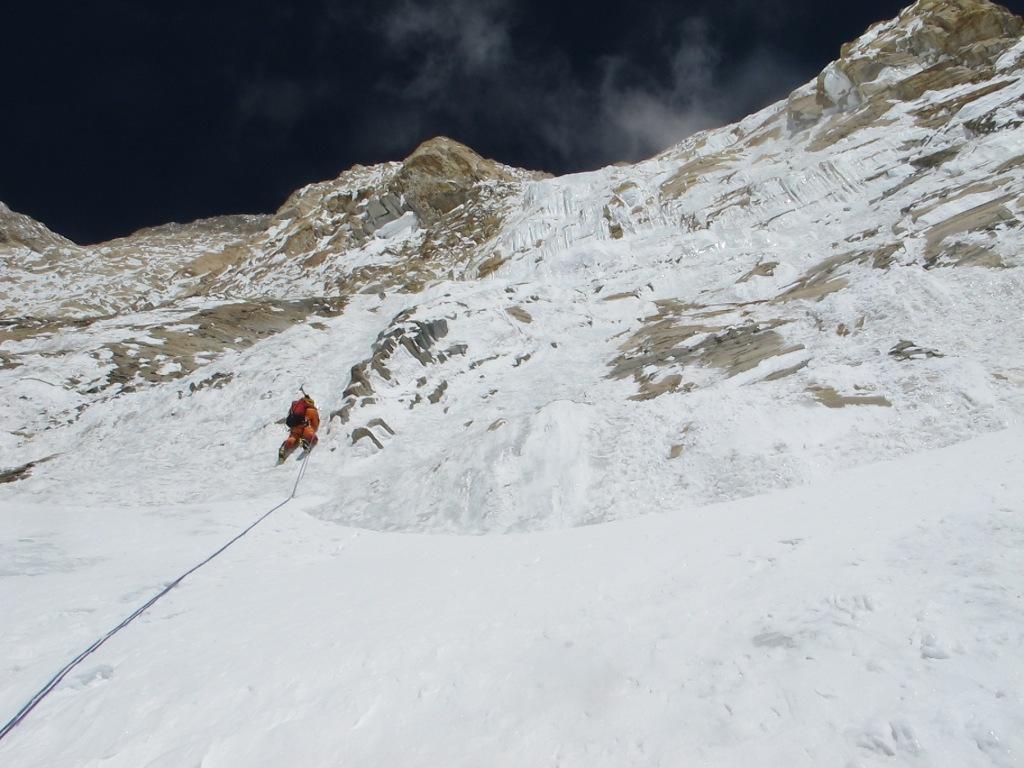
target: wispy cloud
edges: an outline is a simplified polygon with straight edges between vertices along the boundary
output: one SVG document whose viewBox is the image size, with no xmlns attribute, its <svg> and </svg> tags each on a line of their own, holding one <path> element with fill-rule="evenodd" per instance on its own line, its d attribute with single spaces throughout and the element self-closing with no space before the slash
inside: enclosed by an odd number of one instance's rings
<svg viewBox="0 0 1024 768">
<path fill-rule="evenodd" d="M 555 169 L 596 167 L 610 162 L 648 157 L 700 130 L 724 123 L 783 94 L 799 78 L 782 57 L 758 47 L 726 57 L 715 43 L 715 29 L 707 16 L 666 19 L 662 33 L 647 46 L 607 40 L 607 51 L 586 62 L 571 58 L 557 43 L 557 34 L 539 43 L 531 36 L 537 21 L 521 18 L 513 0 L 401 0 L 393 5 L 364 7 L 357 13 L 343 13 L 340 3 L 319 34 L 322 65 L 298 78 L 265 78 L 252 81 L 240 92 L 239 107 L 244 119 L 261 119 L 280 126 L 284 133 L 296 121 L 338 111 L 344 103 L 345 128 L 366 155 L 396 157 L 433 135 L 445 132 L 505 161 L 531 163 Z M 372 68 L 355 66 L 364 88 L 362 100 L 349 98 L 354 61 L 338 53 L 331 36 L 354 31 L 371 49 Z"/>
<path fill-rule="evenodd" d="M 379 19 L 377 27 L 385 43 L 396 55 L 418 58 L 415 74 L 404 83 L 405 94 L 412 98 L 431 98 L 452 88 L 458 88 L 460 77 L 497 77 L 510 55 L 508 25 L 509 9 L 505 0 L 455 0 L 451 2 L 426 2 L 422 0 L 404 0 Z"/>
<path fill-rule="evenodd" d="M 720 122 L 721 112 L 716 84 L 720 55 L 709 39 L 707 22 L 699 18 L 690 18 L 681 25 L 676 44 L 656 72 L 660 77 L 645 77 L 633 71 L 630 62 L 621 57 L 608 60 L 600 90 L 600 114 L 603 128 L 601 150 L 631 159 L 655 153 L 695 132 Z"/>
<path fill-rule="evenodd" d="M 381 90 L 404 101 L 409 109 L 394 137 L 414 135 L 418 140 L 437 125 L 466 136 L 516 132 L 520 143 L 528 142 L 562 166 L 589 166 L 652 155 L 695 132 L 730 120 L 741 110 L 759 105 L 778 93 L 780 83 L 795 84 L 793 72 L 764 52 L 751 51 L 744 60 L 726 62 L 712 41 L 710 23 L 701 17 L 680 19 L 670 46 L 643 53 L 642 61 L 631 57 L 636 51 L 601 57 L 588 73 L 572 68 L 560 51 L 515 46 L 515 16 L 507 0 L 457 0 L 445 4 L 428 0 L 405 0 L 380 17 L 374 28 L 391 55 L 407 65 L 388 68 L 379 80 Z"/>
<path fill-rule="evenodd" d="M 600 151 L 627 159 L 636 159 L 654 154 L 701 130 L 728 122 L 781 96 L 780 90 L 797 84 L 799 74 L 779 56 L 772 55 L 762 48 L 753 48 L 741 59 L 724 66 L 721 53 L 710 41 L 710 29 L 705 19 L 687 19 L 681 26 L 675 47 L 662 63 L 663 78 L 638 77 L 636 73 L 627 74 L 630 63 L 620 58 L 609 62 L 600 89 L 600 112 L 603 128 Z"/>
</svg>

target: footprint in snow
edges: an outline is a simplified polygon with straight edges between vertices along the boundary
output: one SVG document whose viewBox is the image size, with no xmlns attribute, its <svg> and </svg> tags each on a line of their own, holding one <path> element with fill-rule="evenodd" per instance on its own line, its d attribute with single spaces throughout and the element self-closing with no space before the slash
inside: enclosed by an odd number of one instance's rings
<svg viewBox="0 0 1024 768">
<path fill-rule="evenodd" d="M 75 677 L 71 687 L 77 689 L 86 688 L 112 678 L 114 674 L 114 670 L 112 666 L 104 664 L 89 669 L 79 674 Z"/>
<path fill-rule="evenodd" d="M 862 614 L 874 612 L 875 608 L 874 600 L 870 596 L 861 594 L 852 596 L 842 595 L 833 595 L 827 598 L 825 602 L 834 612 L 844 615 L 852 620 L 857 620 Z"/>
<path fill-rule="evenodd" d="M 929 633 L 922 638 L 920 646 L 921 657 L 925 659 L 941 660 L 950 658 L 950 653 L 938 639 L 934 635 Z"/>
<path fill-rule="evenodd" d="M 773 648 L 792 648 L 796 646 L 794 638 L 783 633 L 772 631 L 768 631 L 757 635 L 752 638 L 752 642 L 755 646 Z"/>
<path fill-rule="evenodd" d="M 910 755 L 919 755 L 922 748 L 912 726 L 906 721 L 897 719 L 884 723 L 871 724 L 857 736 L 856 743 L 858 747 L 888 757 L 895 757 L 898 753 Z"/>
</svg>

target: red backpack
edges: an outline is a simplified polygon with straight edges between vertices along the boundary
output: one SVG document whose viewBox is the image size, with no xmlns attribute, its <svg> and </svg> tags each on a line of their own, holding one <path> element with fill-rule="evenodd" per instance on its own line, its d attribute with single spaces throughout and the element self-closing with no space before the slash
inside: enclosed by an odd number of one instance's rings
<svg viewBox="0 0 1024 768">
<path fill-rule="evenodd" d="M 307 404 L 304 399 L 298 399 L 291 404 L 286 420 L 287 427 L 294 427 L 306 424 L 306 412 Z"/>
</svg>

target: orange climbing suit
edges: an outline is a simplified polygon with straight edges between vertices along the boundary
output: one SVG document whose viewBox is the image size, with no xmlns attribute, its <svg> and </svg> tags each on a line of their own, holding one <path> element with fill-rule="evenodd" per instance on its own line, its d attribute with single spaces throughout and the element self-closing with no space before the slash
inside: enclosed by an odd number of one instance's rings
<svg viewBox="0 0 1024 768">
<path fill-rule="evenodd" d="M 305 423 L 290 428 L 290 433 L 281 446 L 285 456 L 291 453 L 301 441 L 305 441 L 306 445 L 311 448 L 316 444 L 318 439 L 316 434 L 320 424 L 320 419 L 316 407 L 307 401 L 305 413 Z"/>
</svg>

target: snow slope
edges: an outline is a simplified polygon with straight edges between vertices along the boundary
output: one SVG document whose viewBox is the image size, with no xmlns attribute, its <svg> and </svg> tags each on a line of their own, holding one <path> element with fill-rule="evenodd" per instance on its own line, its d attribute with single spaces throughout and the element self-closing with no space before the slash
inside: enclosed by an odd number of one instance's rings
<svg viewBox="0 0 1024 768">
<path fill-rule="evenodd" d="M 310 515 L 318 500 L 306 493 L 184 584 L 83 666 L 0 746 L 0 764 L 36 766 L 525 765 L 842 765 L 1017 766 L 1024 751 L 1024 567 L 1024 431 L 1018 427 L 951 447 L 838 474 L 816 485 L 733 502 L 573 530 L 498 537 L 458 537 L 376 533 L 333 525 Z M 20 543 L 18 565 L 0 578 L 4 606 L 3 656 L 13 663 L 0 688 L 2 706 L 11 712 L 43 678 L 177 571 L 278 499 L 270 497 L 232 504 L 148 509 L 145 514 L 84 506 L 6 506 L 4 529 Z M 326 457 L 314 457 L 309 476 L 322 472 Z"/>
</svg>

